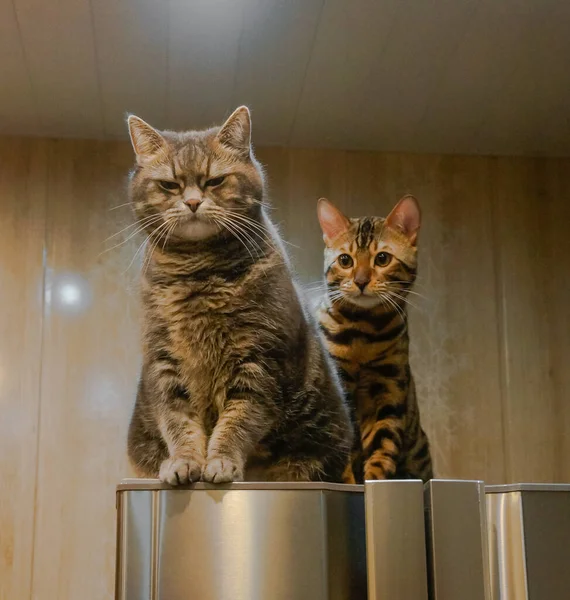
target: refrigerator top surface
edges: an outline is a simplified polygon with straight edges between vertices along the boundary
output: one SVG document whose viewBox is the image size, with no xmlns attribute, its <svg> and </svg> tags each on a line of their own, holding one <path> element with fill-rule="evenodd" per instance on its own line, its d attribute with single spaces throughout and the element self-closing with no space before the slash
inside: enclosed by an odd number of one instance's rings
<svg viewBox="0 0 570 600">
<path fill-rule="evenodd" d="M 518 484 L 495 485 L 486 485 L 485 490 L 486 494 L 508 493 L 515 492 L 570 492 L 570 484 L 552 483 L 516 483 Z"/>
<path fill-rule="evenodd" d="M 141 490 L 194 490 L 198 491 L 213 490 L 286 490 L 309 491 L 328 491 L 358 493 L 364 493 L 364 485 L 353 485 L 333 483 L 313 482 L 238 482 L 223 484 L 198 483 L 173 487 L 169 485 L 164 484 L 157 479 L 123 479 L 117 487 L 117 492 Z"/>
</svg>

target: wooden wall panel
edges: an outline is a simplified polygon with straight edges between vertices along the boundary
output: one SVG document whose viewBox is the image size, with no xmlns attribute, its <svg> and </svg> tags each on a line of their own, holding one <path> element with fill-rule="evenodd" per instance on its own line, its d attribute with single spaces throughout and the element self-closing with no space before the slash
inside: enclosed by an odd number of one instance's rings
<svg viewBox="0 0 570 600">
<path fill-rule="evenodd" d="M 433 390 L 430 397 L 433 403 L 432 412 L 440 416 L 439 401 L 448 397 L 448 422 L 442 423 L 449 433 L 449 440 L 442 463 L 442 474 L 449 477 L 485 480 L 490 483 L 502 483 L 507 475 L 504 461 L 500 366 L 499 323 L 491 215 L 491 193 L 493 182 L 490 176 L 488 158 L 442 157 L 438 170 L 436 188 L 439 210 L 431 213 L 426 222 L 436 221 L 439 235 L 427 241 L 431 251 L 431 269 L 437 273 L 441 271 L 441 279 L 430 287 L 436 304 L 429 304 L 421 318 L 432 324 L 425 338 L 429 345 L 417 349 L 416 354 L 433 346 L 439 337 L 443 338 L 441 354 L 424 373 L 425 382 L 433 377 L 440 391 Z M 445 438 L 445 432 L 435 427 L 433 438 Z"/>
<path fill-rule="evenodd" d="M 119 229 L 120 211 L 109 211 L 110 207 L 125 201 L 122 191 L 131 156 L 124 144 L 72 141 L 55 141 L 50 144 L 46 267 L 46 293 L 42 374 L 42 405 L 39 442 L 33 598 L 44 600 L 103 600 L 113 596 L 115 533 L 115 485 L 129 473 L 125 452 L 127 427 L 136 388 L 139 351 L 136 292 L 131 283 L 137 275 L 123 274 L 138 243 L 134 240 L 114 251 L 101 255 L 106 238 Z"/>
<path fill-rule="evenodd" d="M 570 453 L 562 451 L 568 448 L 570 411 L 567 407 L 568 387 L 568 309 L 570 298 L 567 278 L 570 255 L 568 245 L 569 161 L 509 159 L 495 159 L 492 164 L 494 221 L 501 314 L 502 358 L 505 383 L 503 396 L 505 457 L 510 481 L 570 481 Z"/>
<path fill-rule="evenodd" d="M 1 306 L 0 329 L 0 600 L 27 599 L 30 593 L 30 577 L 34 554 L 33 540 L 34 522 L 35 486 L 38 453 L 37 440 L 40 399 L 40 383 L 42 340 L 42 303 L 47 154 L 45 142 L 3 138 L 0 142 L 0 282 Z"/>
<path fill-rule="evenodd" d="M 322 240 L 316 216 L 316 199 L 325 195 L 351 215 L 385 214 L 403 193 L 415 193 L 423 209 L 419 279 L 411 313 L 412 357 L 425 426 L 431 436 L 439 476 L 483 478 L 490 482 L 525 480 L 570 481 L 570 404 L 566 399 L 570 385 L 569 284 L 570 160 L 424 156 L 262 147 L 258 153 L 267 170 L 276 221 L 283 232 L 300 279 L 306 284 L 322 280 Z M 102 600 L 113 596 L 115 521 L 114 489 L 117 481 L 130 474 L 125 454 L 126 431 L 134 397 L 140 359 L 137 286 L 139 259 L 129 265 L 142 240 L 138 235 L 129 239 L 131 218 L 127 207 L 109 210 L 125 202 L 125 179 L 132 162 L 130 146 L 123 142 L 4 140 L 0 141 L 0 282 L 2 297 L 0 360 L 0 599 Z M 124 231 L 105 244 L 105 239 L 126 227 Z"/>
<path fill-rule="evenodd" d="M 503 400 L 505 457 L 509 478 L 515 481 L 555 481 L 561 459 L 553 435 L 556 430 L 555 398 L 550 389 L 551 363 L 548 319 L 549 301 L 544 289 L 549 279 L 557 274 L 545 258 L 547 239 L 548 190 L 540 187 L 541 161 L 514 159 L 495 159 L 492 163 L 492 171 L 495 184 L 493 191 L 493 218 L 496 230 L 495 236 L 501 317 L 502 366 L 505 383 Z"/>
<path fill-rule="evenodd" d="M 546 317 L 548 322 L 549 364 L 550 387 L 547 393 L 553 398 L 553 408 L 555 417 L 551 433 L 551 442 L 554 446 L 555 462 L 554 477 L 556 481 L 570 481 L 570 287 L 570 160 L 546 160 L 541 162 L 541 190 L 547 190 L 546 199 L 541 192 L 538 197 L 545 200 L 536 207 L 539 212 L 545 210 L 546 225 L 544 229 L 543 237 L 546 247 L 543 266 L 548 274 L 545 279 L 543 292 L 547 300 Z"/>
</svg>

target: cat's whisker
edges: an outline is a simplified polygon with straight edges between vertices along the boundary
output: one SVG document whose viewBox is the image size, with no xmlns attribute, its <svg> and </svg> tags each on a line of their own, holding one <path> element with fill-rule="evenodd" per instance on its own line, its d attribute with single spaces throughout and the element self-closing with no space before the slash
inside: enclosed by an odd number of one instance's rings
<svg viewBox="0 0 570 600">
<path fill-rule="evenodd" d="M 226 218 L 228 223 L 246 239 L 250 243 L 252 248 L 255 252 L 258 259 L 264 254 L 263 250 L 255 238 L 252 237 L 248 231 L 237 222 L 228 217 L 224 217 Z"/>
<path fill-rule="evenodd" d="M 308 291 L 314 291 L 312 292 L 322 291 L 323 293 L 327 291 L 327 287 L 325 283 L 320 285 L 306 285 L 302 288 Z"/>
<path fill-rule="evenodd" d="M 382 294 L 378 294 L 378 297 L 381 303 L 382 307 L 386 309 L 386 310 L 390 310 L 390 306 Z"/>
<path fill-rule="evenodd" d="M 399 316 L 402 320 L 404 322 L 406 322 L 406 316 L 404 312 L 401 309 L 392 299 L 388 298 L 386 298 L 386 299 L 390 306 L 392 306 L 394 310 Z"/>
<path fill-rule="evenodd" d="M 415 288 L 427 289 L 426 285 L 422 283 L 420 279 L 416 279 L 412 282 L 413 281 L 398 280 L 388 281 L 385 283 L 389 285 L 396 284 L 401 284 L 410 287 L 405 287 L 406 291 L 412 292 L 414 291 L 410 289 L 412 285 Z M 417 291 L 413 293 L 418 293 Z"/>
<path fill-rule="evenodd" d="M 168 230 L 162 246 L 163 250 L 165 249 L 166 244 L 168 241 L 168 239 L 175 229 L 178 224 L 178 220 L 177 219 L 173 219 L 171 227 Z"/>
<path fill-rule="evenodd" d="M 393 308 L 403 321 L 406 322 L 406 315 L 403 309 L 388 295 L 382 292 L 378 296 L 386 300 L 389 306 Z"/>
<path fill-rule="evenodd" d="M 163 224 L 146 236 L 137 249 L 130 262 L 128 266 L 123 273 L 124 275 L 131 268 L 140 252 L 145 246 L 147 242 L 151 241 L 153 237 L 157 232 L 164 224 Z"/>
<path fill-rule="evenodd" d="M 151 232 L 151 234 L 147 235 L 143 241 L 142 241 L 137 250 L 133 256 L 129 264 L 123 273 L 124 276 L 129 270 L 133 264 L 137 256 L 138 255 L 145 244 L 150 238 L 152 234 Z"/>
<path fill-rule="evenodd" d="M 115 206 L 111 207 L 107 210 L 111 211 L 128 206 L 129 206 L 133 203 L 130 202 L 128 202 Z"/>
<path fill-rule="evenodd" d="M 149 215 L 137 220 L 134 222 L 128 225 L 119 231 L 113 234 L 104 240 L 104 243 L 111 239 L 119 235 L 125 231 L 133 227 L 144 225 L 148 222 L 152 222 L 156 218 L 162 218 L 162 215 L 158 214 L 152 214 L 154 215 Z"/>
<path fill-rule="evenodd" d="M 130 233 L 126 239 L 116 244 L 109 248 L 104 250 L 98 255 L 99 257 L 106 253 L 111 251 L 125 244 L 126 243 L 149 226 L 154 224 L 162 220 L 162 215 L 153 215 L 151 220 L 147 221 L 142 220 L 130 225 L 122 230 L 116 234 L 114 234 L 105 240 L 105 242 L 115 237 L 127 229 L 134 226 L 139 226 L 136 230 Z"/>
<path fill-rule="evenodd" d="M 417 296 L 423 299 L 428 300 L 427 296 L 424 295 L 414 290 L 406 288 L 402 289 L 398 288 L 398 291 L 400 291 Z M 398 281 L 389 281 L 384 284 L 388 287 L 389 291 L 392 291 L 391 286 L 394 284 L 404 283 L 408 283 L 410 285 L 412 284 L 408 282 Z"/>
<path fill-rule="evenodd" d="M 251 197 L 248 197 L 247 200 L 249 203 L 258 205 L 268 210 L 276 210 L 277 208 L 263 201 L 261 201 Z M 230 210 L 241 211 L 247 211 L 249 210 L 249 206 L 244 206 L 246 207 L 236 207 Z"/>
<path fill-rule="evenodd" d="M 405 291 L 407 294 L 411 294 L 416 296 L 420 298 L 425 300 L 429 300 L 428 297 L 413 290 L 409 290 L 409 289 Z"/>
<path fill-rule="evenodd" d="M 419 307 L 404 296 L 397 293 L 393 291 L 389 291 L 388 293 L 399 300 L 407 304 L 412 307 L 416 310 L 420 311 Z"/>
<path fill-rule="evenodd" d="M 233 229 L 232 225 L 228 224 L 228 222 L 224 220 L 219 216 L 218 217 L 212 216 L 212 220 L 217 224 L 225 229 L 232 235 L 242 244 L 249 254 L 251 258 L 252 262 L 256 262 L 249 247 L 242 237 Z"/>
<path fill-rule="evenodd" d="M 153 231 L 149 237 L 149 248 L 147 249 L 145 259 L 143 264 L 142 273 L 143 277 L 145 275 L 152 260 L 153 255 L 164 234 L 168 231 L 174 217 L 170 217 L 161 225 L 157 229 Z M 153 236 L 155 239 L 153 240 Z"/>
<path fill-rule="evenodd" d="M 236 215 L 236 209 L 227 209 L 227 212 L 246 221 L 247 223 L 256 228 L 269 238 L 268 239 L 272 241 L 273 237 L 270 230 L 257 221 L 246 215 L 240 213 Z M 294 244 L 286 240 L 282 239 L 282 242 L 297 249 L 301 249 L 300 246 Z"/>
<path fill-rule="evenodd" d="M 279 250 L 275 247 L 273 237 L 270 230 L 257 221 L 243 214 L 238 214 L 232 209 L 226 209 L 226 213 L 237 220 L 238 220 L 245 226 L 249 226 L 257 231 L 256 235 L 262 239 L 276 251 Z M 288 244 L 298 248 L 298 247 L 283 240 L 281 240 Z"/>
<path fill-rule="evenodd" d="M 273 239 L 270 232 L 264 227 L 255 221 L 249 218 L 246 218 L 242 215 L 237 215 L 233 212 L 230 219 L 240 222 L 242 229 L 248 230 L 252 235 L 256 235 L 259 239 L 263 241 L 276 252 L 279 252 L 273 243 Z M 226 212 L 231 213 L 231 210 Z"/>
<path fill-rule="evenodd" d="M 229 220 L 232 224 L 251 244 L 256 250 L 256 253 L 259 259 L 263 254 L 263 250 L 255 238 L 251 235 L 252 231 L 247 228 L 242 226 L 231 219 Z"/>
<path fill-rule="evenodd" d="M 278 249 L 273 245 L 272 240 L 267 231 L 265 235 L 262 235 L 257 231 L 249 227 L 249 220 L 247 223 L 243 223 L 229 215 L 231 211 L 225 210 L 215 210 L 211 212 L 227 223 L 231 223 L 231 226 L 247 239 L 252 245 L 256 249 L 256 253 L 259 257 L 265 253 L 259 244 L 252 236 L 254 235 L 262 241 L 277 254 L 281 255 Z M 256 223 L 253 220 L 252 223 Z"/>
</svg>

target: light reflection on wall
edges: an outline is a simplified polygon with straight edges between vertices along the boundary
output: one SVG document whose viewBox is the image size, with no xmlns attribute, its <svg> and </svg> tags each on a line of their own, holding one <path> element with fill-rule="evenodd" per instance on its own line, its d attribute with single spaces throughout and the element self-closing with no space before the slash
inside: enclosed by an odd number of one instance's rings
<svg viewBox="0 0 570 600">
<path fill-rule="evenodd" d="M 75 315 L 80 314 L 86 310 L 91 303 L 92 298 L 92 294 L 90 286 L 86 279 L 77 273 L 70 272 L 48 275 L 46 284 L 45 301 L 47 307 L 69 315 Z"/>
</svg>

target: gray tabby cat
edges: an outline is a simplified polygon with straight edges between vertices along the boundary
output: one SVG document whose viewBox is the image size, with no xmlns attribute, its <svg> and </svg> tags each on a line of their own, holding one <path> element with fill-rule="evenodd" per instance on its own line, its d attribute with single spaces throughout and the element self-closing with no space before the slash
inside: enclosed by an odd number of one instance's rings
<svg viewBox="0 0 570 600">
<path fill-rule="evenodd" d="M 137 161 L 130 182 L 130 196 L 136 220 L 149 234 L 142 279 L 142 299 L 144 310 L 143 367 L 128 439 L 128 454 L 138 474 L 176 485 L 200 480 L 217 483 L 246 479 L 340 481 L 351 450 L 351 427 L 341 388 L 320 339 L 295 287 L 282 244 L 264 209 L 265 188 L 262 170 L 253 154 L 250 141 L 251 121 L 247 107 L 238 108 L 221 128 L 180 133 L 157 131 L 136 116 L 129 117 L 129 130 Z"/>
</svg>

